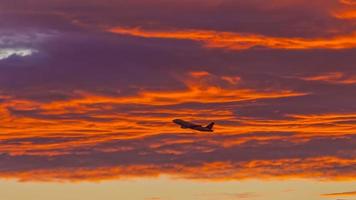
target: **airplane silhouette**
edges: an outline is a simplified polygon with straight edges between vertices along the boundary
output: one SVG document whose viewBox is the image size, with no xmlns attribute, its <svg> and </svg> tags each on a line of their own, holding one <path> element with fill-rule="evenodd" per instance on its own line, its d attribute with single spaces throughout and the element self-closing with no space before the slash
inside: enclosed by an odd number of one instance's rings
<svg viewBox="0 0 356 200">
<path fill-rule="evenodd" d="M 185 121 L 180 119 L 174 119 L 173 122 L 181 126 L 181 128 L 186 129 L 191 129 L 203 132 L 211 132 L 215 131 L 213 130 L 214 122 L 212 122 L 208 125 L 204 127 L 205 126 L 195 124 L 190 122 Z"/>
</svg>

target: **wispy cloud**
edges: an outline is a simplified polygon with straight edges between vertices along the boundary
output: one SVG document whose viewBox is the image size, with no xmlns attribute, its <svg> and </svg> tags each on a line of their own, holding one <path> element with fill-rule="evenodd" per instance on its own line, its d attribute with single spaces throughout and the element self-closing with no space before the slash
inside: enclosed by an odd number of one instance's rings
<svg viewBox="0 0 356 200">
<path fill-rule="evenodd" d="M 38 51 L 34 49 L 22 48 L 0 48 L 0 60 L 3 60 L 8 58 L 12 56 L 17 56 L 24 57 L 29 56 L 37 52 L 39 52 Z"/>
<path fill-rule="evenodd" d="M 354 0 L 340 0 L 341 3 L 349 5 L 356 5 L 356 1 Z"/>
<path fill-rule="evenodd" d="M 335 12 L 335 17 L 342 19 L 348 19 L 353 20 L 351 19 L 356 19 L 356 9 L 354 10 L 347 10 L 343 11 Z"/>
<path fill-rule="evenodd" d="M 308 77 L 304 77 L 302 78 L 303 80 L 312 81 L 317 81 L 329 83 L 334 84 L 356 84 L 356 75 L 348 74 L 346 74 L 342 72 L 329 72 L 331 73 L 326 73 Z"/>
<path fill-rule="evenodd" d="M 252 199 L 259 196 L 258 194 L 251 192 L 243 192 L 241 193 L 206 193 L 198 195 L 201 196 L 208 198 L 206 199 L 224 199 L 229 200 Z"/>
<path fill-rule="evenodd" d="M 337 10 L 333 12 L 334 17 L 339 18 L 337 19 L 352 20 L 356 19 L 356 1 L 352 0 L 340 0 L 340 4 L 341 3 L 345 5 L 340 8 L 336 9 Z"/>
<path fill-rule="evenodd" d="M 356 191 L 352 191 L 350 192 L 345 192 L 333 193 L 323 194 L 320 196 L 329 197 L 339 197 L 356 196 Z"/>
<path fill-rule="evenodd" d="M 222 32 L 203 30 L 148 30 L 137 28 L 116 27 L 108 30 L 113 33 L 127 35 L 131 35 L 136 37 L 168 39 L 191 40 L 201 42 L 208 48 L 223 48 L 233 50 L 242 50 L 257 47 L 262 47 L 276 49 L 344 49 L 356 47 L 355 33 L 348 35 L 337 36 L 329 38 L 313 38 L 309 39 L 301 38 L 291 38 L 275 37 L 253 34 L 244 33 Z"/>
</svg>

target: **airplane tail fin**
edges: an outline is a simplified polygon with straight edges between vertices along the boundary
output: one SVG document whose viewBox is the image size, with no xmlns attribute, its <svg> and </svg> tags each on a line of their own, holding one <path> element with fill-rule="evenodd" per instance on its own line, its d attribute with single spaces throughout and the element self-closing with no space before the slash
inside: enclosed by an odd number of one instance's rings
<svg viewBox="0 0 356 200">
<path fill-rule="evenodd" d="M 206 126 L 206 128 L 211 129 L 213 129 L 213 127 L 215 123 L 213 122 L 210 123 L 210 124 Z"/>
</svg>

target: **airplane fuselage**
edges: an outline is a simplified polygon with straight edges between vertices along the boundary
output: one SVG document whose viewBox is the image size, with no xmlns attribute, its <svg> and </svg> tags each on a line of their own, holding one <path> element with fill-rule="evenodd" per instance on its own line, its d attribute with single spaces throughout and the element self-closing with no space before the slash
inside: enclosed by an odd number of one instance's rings
<svg viewBox="0 0 356 200">
<path fill-rule="evenodd" d="M 174 119 L 173 122 L 181 126 L 181 128 L 186 129 L 191 129 L 203 132 L 213 132 L 212 126 L 211 129 L 209 126 L 205 127 L 201 125 L 199 125 L 189 122 L 179 119 Z"/>
</svg>

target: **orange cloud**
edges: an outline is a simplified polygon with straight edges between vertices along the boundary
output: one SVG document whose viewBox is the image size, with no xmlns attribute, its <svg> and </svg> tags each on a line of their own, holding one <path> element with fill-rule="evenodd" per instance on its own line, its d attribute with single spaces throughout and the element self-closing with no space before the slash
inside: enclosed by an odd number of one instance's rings
<svg viewBox="0 0 356 200">
<path fill-rule="evenodd" d="M 135 138 L 155 134 L 162 132 L 176 133 L 182 131 L 171 124 L 172 118 L 183 118 L 188 120 L 203 119 L 203 124 L 214 120 L 230 122 L 224 125 L 217 124 L 217 129 L 220 134 L 243 134 L 251 132 L 297 132 L 304 136 L 353 134 L 356 127 L 356 124 L 351 122 L 356 120 L 356 113 L 332 113 L 312 115 L 290 115 L 283 119 L 259 119 L 237 116 L 229 109 L 218 108 L 200 109 L 190 109 L 162 108 L 154 106 L 144 105 L 151 107 L 150 111 L 145 107 L 121 113 L 113 112 L 115 102 L 105 101 L 99 108 L 97 103 L 88 103 L 86 100 L 85 103 L 62 102 L 62 104 L 56 102 L 54 107 L 52 103 L 40 105 L 41 111 L 40 116 L 30 114 L 22 116 L 13 115 L 7 111 L 2 120 L 3 124 L 0 128 L 1 133 L 7 133 L 0 136 L 0 138 L 8 139 L 12 137 L 17 138 L 22 137 L 59 135 L 59 133 L 66 134 L 66 138 L 78 135 L 86 135 L 88 140 L 77 141 L 76 143 L 67 143 L 66 146 L 87 145 L 91 145 L 101 141 L 108 141 L 112 139 Z M 51 144 L 47 146 L 38 146 L 31 144 L 21 144 L 21 148 L 11 145 L 3 145 L 0 149 L 4 152 L 9 152 L 13 154 L 21 154 L 27 150 L 35 148 L 37 149 L 56 148 L 65 144 Z M 98 138 L 90 138 L 100 133 L 103 137 Z M 118 132 L 123 133 L 120 135 L 110 135 Z M 130 105 L 128 104 L 121 104 L 124 106 Z M 31 154 L 38 154 L 35 151 Z"/>
<path fill-rule="evenodd" d="M 163 174 L 178 178 L 224 181 L 246 179 L 253 177 L 264 179 L 283 178 L 308 178 L 342 180 L 355 180 L 355 173 L 345 170 L 355 165 L 355 159 L 343 155 L 350 155 L 349 143 L 356 127 L 356 113 L 298 114 L 290 114 L 278 119 L 262 119 L 237 115 L 235 110 L 228 106 L 230 102 L 254 102 L 259 100 L 303 96 L 307 93 L 284 90 L 258 90 L 238 87 L 239 77 L 219 77 L 204 71 L 192 71 L 181 81 L 186 85 L 186 89 L 169 91 L 143 90 L 133 96 L 106 96 L 78 91 L 76 98 L 50 102 L 40 102 L 16 99 L 10 96 L 2 97 L 3 101 L 0 107 L 1 124 L 0 129 L 0 152 L 6 162 L 2 163 L 4 169 L 15 169 L 11 171 L 0 171 L 0 178 L 8 178 L 26 181 L 96 181 L 125 178 L 148 177 L 156 177 Z M 173 124 L 171 120 L 176 117 L 190 120 L 201 119 L 200 124 L 215 120 L 222 122 L 216 125 L 216 134 L 208 135 L 201 133 L 188 133 Z M 332 154 L 324 153 L 320 150 L 326 142 L 338 141 L 333 145 L 339 150 Z M 202 108 L 186 107 L 180 108 L 179 104 L 191 102 L 210 105 Z M 225 152 L 234 156 L 226 160 L 221 154 Z M 154 155 L 156 163 L 145 157 Z M 226 106 L 210 106 L 211 103 L 222 105 L 227 102 Z M 230 84 L 218 84 L 231 80 Z M 326 141 L 319 138 L 327 138 L 331 141 Z M 314 144 L 319 145 L 310 151 Z M 317 80 L 323 80 L 326 78 L 313 78 Z M 287 136 L 280 133 L 292 133 Z M 280 153 L 271 153 L 277 149 Z M 244 152 L 256 152 L 250 155 Z M 20 166 L 32 166 L 26 169 Z M 52 168 L 59 165 L 58 169 Z M 24 165 L 19 164 L 20 160 Z"/>
<path fill-rule="evenodd" d="M 356 5 L 356 1 L 354 0 L 340 0 L 341 3 L 349 5 Z"/>
<path fill-rule="evenodd" d="M 233 85 L 234 85 L 238 84 L 241 80 L 241 78 L 239 77 L 223 76 L 222 79 Z"/>
<path fill-rule="evenodd" d="M 323 194 L 320 196 L 329 197 L 338 197 L 343 196 L 341 197 L 346 196 L 356 196 L 356 191 L 353 191 L 349 192 L 345 192 L 335 193 Z"/>
<path fill-rule="evenodd" d="M 194 77 L 195 78 L 201 78 L 206 76 L 210 76 L 211 74 L 209 72 L 203 71 L 192 71 L 194 72 L 190 72 L 190 76 Z"/>
<path fill-rule="evenodd" d="M 326 82 L 334 84 L 356 84 L 356 76 L 354 75 L 346 75 L 345 73 L 339 72 L 332 72 L 330 73 L 326 73 L 314 76 L 302 78 L 303 80 L 312 81 L 317 81 Z"/>
<path fill-rule="evenodd" d="M 304 115 L 289 115 L 284 119 L 258 119 L 242 117 L 235 117 L 229 120 L 231 122 L 235 122 L 239 126 L 233 125 L 227 125 L 219 127 L 219 130 L 226 134 L 233 134 L 239 133 L 241 134 L 251 132 L 258 132 L 262 131 L 271 132 L 277 131 L 278 132 L 297 132 L 301 136 L 334 135 L 353 134 L 356 127 L 356 123 L 352 122 L 356 120 L 356 113 L 328 113 L 326 114 Z"/>
<path fill-rule="evenodd" d="M 333 16 L 339 19 L 351 20 L 356 19 L 356 1 L 352 0 L 340 0 L 340 4 L 341 3 L 345 5 L 341 7 L 336 10 L 332 13 Z"/>
<path fill-rule="evenodd" d="M 343 174 L 333 169 L 326 173 L 319 169 L 329 168 L 336 165 L 336 167 L 346 167 L 355 164 L 355 161 L 351 160 L 340 159 L 324 157 L 325 158 L 295 159 L 283 159 L 271 161 L 267 160 L 253 161 L 236 163 L 226 162 L 212 162 L 199 165 L 165 164 L 164 166 L 154 165 L 132 165 L 112 167 L 65 168 L 59 169 L 17 171 L 13 172 L 9 171 L 4 171 L 0 172 L 0 178 L 15 179 L 21 181 L 37 181 L 46 182 L 50 181 L 65 182 L 80 182 L 85 181 L 96 182 L 121 179 L 149 177 L 158 177 L 162 175 L 166 175 L 173 178 L 184 179 L 215 181 L 244 180 L 252 179 L 263 179 L 267 180 L 311 178 L 321 180 L 354 180 L 356 177 L 354 173 Z M 355 195 L 354 192 L 344 193 L 326 194 L 322 196 L 350 196 Z"/>
<path fill-rule="evenodd" d="M 156 91 L 142 90 L 138 94 L 130 96 L 106 96 L 83 92 L 77 92 L 77 98 L 60 101 L 48 102 L 50 103 L 13 99 L 7 96 L 7 100 L 0 105 L 0 109 L 2 124 L 0 127 L 0 131 L 7 134 L 3 137 L 22 137 L 56 135 L 60 133 L 71 135 L 76 134 L 95 135 L 99 133 L 103 133 L 107 134 L 121 132 L 126 133 L 121 137 L 125 138 L 156 134 L 158 130 L 161 132 L 177 132 L 182 131 L 171 125 L 172 118 L 183 118 L 189 120 L 200 119 L 204 119 L 203 123 L 214 120 L 230 120 L 234 119 L 234 114 L 229 110 L 216 109 L 212 108 L 195 110 L 196 109 L 177 109 L 166 107 L 192 102 L 204 104 L 209 103 L 225 103 L 243 101 L 254 101 L 262 99 L 266 99 L 285 98 L 306 95 L 306 93 L 284 90 L 269 90 L 259 91 L 247 88 L 225 88 L 214 83 L 214 81 L 225 80 L 225 78 L 216 77 L 206 72 L 197 71 L 189 73 L 189 77 L 181 81 L 187 86 L 185 90 L 161 91 Z M 131 111 L 119 112 L 114 110 L 119 107 L 124 107 L 130 105 L 134 105 L 142 107 Z M 20 154 L 33 146 L 24 144 L 20 149 L 13 148 L 12 154 Z M 51 147 L 56 147 L 56 144 L 52 144 Z"/>
<path fill-rule="evenodd" d="M 356 47 L 356 33 L 352 33 L 351 35 L 337 36 L 329 38 L 312 38 L 314 39 L 296 38 L 273 37 L 254 34 L 248 34 L 228 32 L 222 32 L 203 30 L 188 30 L 168 31 L 146 30 L 139 28 L 132 28 L 116 27 L 108 30 L 113 33 L 133 36 L 137 37 L 169 39 L 190 40 L 201 42 L 208 48 L 223 48 L 233 50 L 240 50 L 249 49 L 255 47 L 262 47 L 276 49 L 343 49 Z"/>
<path fill-rule="evenodd" d="M 345 10 L 347 11 L 343 11 L 335 12 L 334 15 L 336 18 L 345 19 L 356 19 L 356 10 Z"/>
</svg>

